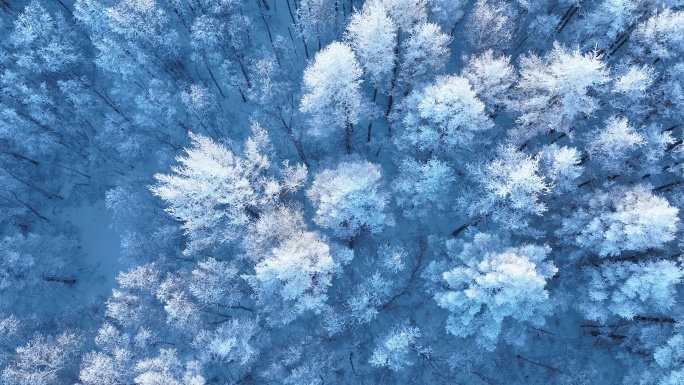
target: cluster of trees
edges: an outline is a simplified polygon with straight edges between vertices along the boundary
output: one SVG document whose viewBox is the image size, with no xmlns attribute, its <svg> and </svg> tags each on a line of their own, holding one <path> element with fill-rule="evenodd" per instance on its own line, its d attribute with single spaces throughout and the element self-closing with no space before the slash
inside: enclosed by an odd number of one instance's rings
<svg viewBox="0 0 684 385">
<path fill-rule="evenodd" d="M 684 61 L 684 9 L 680 1 L 457 0 L 0 0 L 0 109 L 0 382 L 10 385 L 223 384 L 570 383 L 681 384 L 684 380 L 684 350 L 680 205 L 684 204 Z M 104 200 L 121 239 L 122 270 L 108 298 L 88 297 L 81 282 L 89 269 L 79 229 L 63 213 Z"/>
</svg>

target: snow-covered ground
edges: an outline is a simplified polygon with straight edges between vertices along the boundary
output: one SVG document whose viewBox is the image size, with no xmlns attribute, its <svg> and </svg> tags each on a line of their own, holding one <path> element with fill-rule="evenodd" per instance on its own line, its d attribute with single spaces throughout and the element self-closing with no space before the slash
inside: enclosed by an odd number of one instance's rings
<svg viewBox="0 0 684 385">
<path fill-rule="evenodd" d="M 115 278 L 123 268 L 119 260 L 120 254 L 120 236 L 112 226 L 111 211 L 107 211 L 103 199 L 94 203 L 66 209 L 61 215 L 65 220 L 70 222 L 79 229 L 80 237 L 80 246 L 84 254 L 85 258 L 81 267 L 81 271 L 78 275 L 79 279 L 72 292 L 72 299 L 75 304 L 84 303 L 97 296 L 107 297 L 116 283 Z"/>
</svg>

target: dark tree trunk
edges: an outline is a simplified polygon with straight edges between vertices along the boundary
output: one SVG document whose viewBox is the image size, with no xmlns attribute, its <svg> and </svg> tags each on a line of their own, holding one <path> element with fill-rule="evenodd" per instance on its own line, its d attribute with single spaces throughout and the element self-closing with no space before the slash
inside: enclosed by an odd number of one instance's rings
<svg viewBox="0 0 684 385">
<path fill-rule="evenodd" d="M 72 278 L 67 278 L 52 276 L 43 276 L 43 280 L 47 282 L 54 282 L 61 283 L 69 285 L 73 285 L 77 282 L 76 279 Z"/>
<path fill-rule="evenodd" d="M 369 120 L 367 131 L 367 143 L 370 143 L 371 137 L 371 133 L 373 122 L 372 116 Z M 374 90 L 373 97 L 372 102 L 373 100 L 373 104 L 375 104 L 377 96 L 377 91 L 378 93 L 377 86 Z"/>
</svg>

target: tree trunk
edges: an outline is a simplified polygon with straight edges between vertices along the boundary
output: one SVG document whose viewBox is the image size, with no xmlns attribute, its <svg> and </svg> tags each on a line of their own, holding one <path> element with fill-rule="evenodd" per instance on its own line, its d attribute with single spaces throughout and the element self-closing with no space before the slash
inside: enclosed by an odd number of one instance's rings
<svg viewBox="0 0 684 385">
<path fill-rule="evenodd" d="M 215 77 L 208 64 L 206 65 L 207 69 L 215 85 L 219 91 L 221 96 L 224 98 L 226 97 L 222 89 L 218 83 Z"/>
<path fill-rule="evenodd" d="M 396 89 L 396 83 L 398 75 L 398 63 L 395 62 L 391 83 L 390 92 L 388 100 L 388 103 L 386 111 L 385 116 L 388 126 L 388 136 L 391 137 L 392 135 L 392 126 L 389 117 L 393 105 L 395 89 Z M 395 57 L 399 58 L 398 57 L 400 48 L 400 35 L 401 34 L 397 33 L 397 40 L 395 50 Z"/>
<path fill-rule="evenodd" d="M 43 276 L 43 280 L 47 282 L 56 282 L 65 284 L 69 285 L 73 285 L 77 282 L 76 279 L 72 278 L 67 278 L 51 276 Z"/>
<path fill-rule="evenodd" d="M 557 27 L 556 32 L 559 33 L 563 30 L 570 20 L 579 9 L 579 6 L 575 5 L 571 5 L 561 19 L 558 26 Z M 578 2 L 581 4 L 583 1 Z"/>
<path fill-rule="evenodd" d="M 281 67 L 282 67 L 278 53 L 274 44 L 270 27 L 264 16 L 263 10 L 259 6 L 259 12 L 262 20 L 265 26 L 269 39 L 271 45 L 273 49 L 276 60 L 280 68 Z M 266 3 L 266 5 L 268 11 L 268 6 Z"/>
<path fill-rule="evenodd" d="M 373 119 L 372 116 L 369 120 L 368 128 L 367 129 L 367 143 L 370 143 L 371 137 L 371 131 L 373 123 Z M 377 91 L 377 86 L 374 90 L 373 97 L 372 102 L 373 100 L 373 104 L 375 104 L 378 90 Z"/>
<path fill-rule="evenodd" d="M 248 87 L 248 88 L 252 88 L 252 85 L 245 66 L 243 62 L 243 59 L 241 55 L 237 55 L 237 60 L 244 78 Z"/>
<path fill-rule="evenodd" d="M 295 25 L 297 24 L 291 7 L 290 0 L 287 0 L 287 5 L 288 9 L 293 25 Z"/>
<path fill-rule="evenodd" d="M 281 123 L 285 129 L 288 133 L 290 138 L 293 142 L 300 158 L 304 164 L 308 167 L 309 165 L 300 142 L 295 136 L 293 131 L 291 127 L 287 123 L 283 117 L 281 112 L 279 116 Z"/>
<path fill-rule="evenodd" d="M 42 215 L 35 209 L 27 203 L 18 198 L 15 192 L 11 191 L 9 192 L 13 195 L 14 199 L 23 205 L 28 209 L 35 215 L 41 219 L 46 222 L 50 222 L 46 217 Z"/>
</svg>

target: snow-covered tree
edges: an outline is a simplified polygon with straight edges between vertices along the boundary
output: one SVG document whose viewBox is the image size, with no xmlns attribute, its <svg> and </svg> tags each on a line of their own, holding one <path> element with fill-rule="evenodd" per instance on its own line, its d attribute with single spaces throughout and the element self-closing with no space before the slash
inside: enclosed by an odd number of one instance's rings
<svg viewBox="0 0 684 385">
<path fill-rule="evenodd" d="M 443 212 L 450 204 L 449 194 L 455 179 L 454 172 L 448 164 L 437 159 L 430 159 L 424 163 L 418 162 L 408 157 L 399 165 L 399 176 L 392 182 L 392 187 L 396 195 L 397 204 L 404 208 L 404 214 L 409 218 L 424 218 L 435 212 Z"/>
<path fill-rule="evenodd" d="M 190 35 L 191 39 L 190 43 L 194 50 L 194 54 L 199 60 L 214 64 L 220 62 L 222 58 L 220 44 L 225 36 L 222 23 L 217 18 L 207 15 L 203 15 L 196 18 L 191 26 L 191 31 Z"/>
<path fill-rule="evenodd" d="M 407 31 L 416 25 L 426 21 L 427 17 L 426 0 L 378 0 L 383 4 L 389 15 L 396 25 L 403 31 Z"/>
<path fill-rule="evenodd" d="M 533 37 L 535 35 L 535 41 L 530 43 L 530 49 L 538 49 L 542 48 L 546 49 L 548 45 L 553 41 L 556 34 L 557 27 L 561 24 L 561 15 L 554 13 L 548 14 L 543 12 L 537 14 L 532 20 L 528 28 Z M 539 2 L 534 1 L 533 4 L 538 4 Z"/>
<path fill-rule="evenodd" d="M 684 381 L 684 369 L 681 364 L 684 359 L 684 336 L 681 332 L 676 334 L 666 341 L 666 343 L 658 347 L 653 353 L 653 357 L 657 365 L 662 372 L 662 377 L 658 380 L 658 385 L 675 385 Z M 644 375 L 646 381 L 655 380 Z"/>
<path fill-rule="evenodd" d="M 392 282 L 377 271 L 369 279 L 355 287 L 346 302 L 346 307 L 349 313 L 350 322 L 357 325 L 369 323 L 380 313 L 379 309 L 388 298 L 392 286 Z"/>
<path fill-rule="evenodd" d="M 135 365 L 134 369 L 137 374 L 135 378 L 135 384 L 140 385 L 157 385 L 161 384 L 172 385 L 205 385 L 206 381 L 200 373 L 201 368 L 199 364 L 191 361 L 184 364 L 178 357 L 175 349 L 160 349 L 157 357 L 142 360 Z"/>
<path fill-rule="evenodd" d="M 684 11 L 674 11 L 671 9 L 667 8 L 660 12 L 656 13 L 637 27 L 633 34 L 634 41 L 643 53 L 653 57 L 665 59 L 678 56 L 684 53 Z"/>
<path fill-rule="evenodd" d="M 376 342 L 378 345 L 374 351 L 369 361 L 371 365 L 378 367 L 386 367 L 393 371 L 398 371 L 402 369 L 406 366 L 415 364 L 412 356 L 416 356 L 422 352 L 422 348 L 417 344 L 417 340 L 421 335 L 419 328 L 405 323 L 396 326 Z"/>
<path fill-rule="evenodd" d="M 217 102 L 212 93 L 207 88 L 197 84 L 191 84 L 187 90 L 183 90 L 180 94 L 180 99 L 190 112 L 198 116 L 209 115 L 211 109 L 217 105 Z"/>
<path fill-rule="evenodd" d="M 209 363 L 236 363 L 243 366 L 247 365 L 254 361 L 258 356 L 259 352 L 254 346 L 253 340 L 259 331 L 259 327 L 254 319 L 243 318 L 234 318 L 220 325 L 214 330 L 201 330 L 192 344 L 201 352 L 200 358 L 202 362 Z"/>
<path fill-rule="evenodd" d="M 339 262 L 335 259 L 334 252 L 324 238 L 315 232 L 308 231 L 300 211 L 282 207 L 273 212 L 264 214 L 255 225 L 252 231 L 256 232 L 251 239 L 261 244 L 250 247 L 259 255 L 251 256 L 259 261 L 254 267 L 254 274 L 242 276 L 253 289 L 255 298 L 268 315 L 269 322 L 276 324 L 286 324 L 301 314 L 309 310 L 320 313 L 327 299 L 327 292 L 334 274 L 339 268 Z M 268 231 L 273 224 L 277 224 L 280 228 L 272 233 Z"/>
<path fill-rule="evenodd" d="M 587 139 L 587 149 L 592 160 L 600 164 L 603 169 L 609 172 L 618 173 L 624 169 L 627 161 L 632 158 L 636 150 L 646 144 L 645 138 L 625 119 L 613 116 L 606 121 L 605 128 L 601 129 L 596 132 L 590 133 Z"/>
<path fill-rule="evenodd" d="M 557 194 L 563 194 L 576 188 L 576 179 L 580 177 L 584 171 L 584 167 L 580 165 L 581 161 L 581 154 L 576 148 L 568 147 L 561 147 L 554 144 L 544 148 L 540 154 L 540 168 L 541 174 L 547 177 L 550 181 L 552 191 Z"/>
<path fill-rule="evenodd" d="M 657 74 L 653 67 L 647 65 L 625 64 L 616 67 L 617 71 L 611 92 L 612 96 L 610 103 L 622 113 L 631 118 L 642 119 L 653 110 L 652 102 L 655 92 L 654 86 Z"/>
<path fill-rule="evenodd" d="M 107 33 L 107 17 L 105 9 L 108 4 L 102 2 L 98 0 L 75 0 L 73 8 L 74 8 L 73 12 L 74 18 L 79 26 L 80 27 L 85 29 L 89 32 L 89 36 L 92 41 L 98 41 Z M 113 2 L 109 2 L 109 4 L 113 4 Z"/>
<path fill-rule="evenodd" d="M 202 321 L 201 314 L 202 305 L 193 301 L 192 297 L 188 292 L 185 276 L 182 274 L 168 274 L 162 282 L 156 287 L 154 293 L 157 300 L 162 303 L 167 325 L 171 326 L 174 331 L 190 334 L 195 332 L 200 326 Z"/>
<path fill-rule="evenodd" d="M 468 40 L 474 50 L 479 51 L 489 49 L 502 50 L 508 46 L 513 37 L 514 29 L 513 21 L 514 16 L 511 12 L 511 7 L 506 4 L 502 4 L 485 0 L 478 0 L 475 4 L 472 12 L 468 20 L 466 31 Z"/>
<path fill-rule="evenodd" d="M 659 88 L 663 95 L 663 100 L 659 102 L 664 104 L 659 110 L 664 116 L 678 119 L 684 116 L 684 63 L 676 63 L 665 71 L 664 81 L 662 83 Z"/>
<path fill-rule="evenodd" d="M 481 55 L 470 58 L 466 67 L 463 71 L 462 76 L 468 79 L 477 96 L 485 102 L 490 112 L 494 111 L 507 100 L 508 95 L 508 91 L 517 78 L 516 72 L 510 62 L 510 57 L 506 56 L 494 57 L 493 50 L 487 50 Z"/>
<path fill-rule="evenodd" d="M 134 372 L 131 369 L 134 363 L 135 354 L 130 350 L 137 347 L 138 353 L 142 352 L 143 347 L 133 345 L 132 340 L 129 334 L 123 333 L 111 324 L 105 323 L 99 329 L 95 338 L 95 342 L 99 350 L 86 353 L 83 357 L 79 375 L 79 379 L 86 385 L 107 385 L 121 383 L 133 383 Z"/>
<path fill-rule="evenodd" d="M 409 36 L 401 43 L 402 60 L 400 66 L 400 78 L 405 84 L 414 86 L 429 80 L 436 75 L 441 75 L 445 69 L 450 52 L 448 46 L 452 39 L 441 30 L 440 26 L 434 23 L 421 23 L 409 31 Z"/>
<path fill-rule="evenodd" d="M 631 319 L 636 316 L 654 316 L 667 314 L 675 304 L 677 287 L 684 276 L 684 269 L 676 262 L 664 260 L 638 262 L 606 262 L 597 267 L 588 267 L 584 270 L 588 280 L 581 289 L 583 293 L 582 299 L 578 304 L 579 308 L 588 319 L 604 322 L 610 317 L 614 315 L 627 319 Z"/>
<path fill-rule="evenodd" d="M 532 215 L 539 216 L 547 210 L 546 204 L 540 200 L 541 196 L 549 192 L 551 186 L 539 173 L 539 166 L 540 160 L 538 156 L 532 157 L 518 150 L 512 146 L 506 145 L 498 149 L 498 155 L 490 162 L 480 167 L 471 166 L 470 170 L 476 183 L 480 186 L 482 192 L 475 193 L 470 200 L 462 200 L 461 204 L 471 215 L 482 216 L 489 216 L 510 230 L 525 229 L 529 226 L 528 216 Z"/>
<path fill-rule="evenodd" d="M 280 183 L 271 172 L 271 165 L 269 160 L 270 142 L 266 133 L 257 123 L 252 126 L 252 134 L 246 142 L 241 155 L 235 153 L 207 137 L 191 134 L 193 147 L 186 149 L 187 156 L 176 158 L 180 165 L 172 168 L 174 174 L 155 174 L 158 184 L 150 189 L 168 204 L 166 211 L 182 223 L 182 227 L 189 237 L 188 252 L 235 240 L 252 218 L 257 217 L 259 212 L 277 202 L 279 195 L 288 188 L 301 185 L 302 180 Z"/>
<path fill-rule="evenodd" d="M 345 43 L 334 42 L 316 55 L 314 62 L 307 67 L 304 73 L 304 85 L 306 92 L 302 98 L 300 108 L 302 112 L 311 114 L 311 126 L 313 134 L 326 136 L 340 129 L 345 129 L 345 144 L 347 152 L 351 152 L 351 126 L 359 121 L 362 103 L 362 97 L 360 89 L 361 79 L 363 72 L 350 46 Z"/>
<path fill-rule="evenodd" d="M 118 289 L 113 289 L 110 297 L 106 303 L 106 310 L 105 314 L 112 319 L 124 326 L 132 326 L 138 324 L 142 324 L 147 314 L 146 308 L 149 303 L 143 296 L 126 292 Z"/>
<path fill-rule="evenodd" d="M 55 337 L 45 337 L 40 335 L 32 339 L 24 345 L 16 348 L 16 358 L 2 371 L 2 380 L 9 385 L 47 385 L 69 381 L 70 370 L 74 364 L 74 358 L 78 355 L 82 340 L 72 332 L 65 332 Z"/>
<path fill-rule="evenodd" d="M 602 50 L 614 50 L 617 46 L 619 40 L 629 27 L 638 17 L 639 0 L 605 0 L 589 11 L 584 16 L 579 22 L 579 26 L 573 29 L 578 35 L 582 42 L 582 46 L 591 49 L 595 47 Z"/>
<path fill-rule="evenodd" d="M 14 54 L 17 65 L 36 74 L 47 72 L 65 71 L 71 66 L 75 65 L 77 61 L 82 58 L 73 42 L 77 40 L 74 34 L 61 15 L 51 16 L 39 2 L 33 0 L 17 17 L 14 23 L 14 30 L 8 38 L 16 50 Z"/>
<path fill-rule="evenodd" d="M 233 263 L 226 261 L 220 261 L 210 257 L 205 260 L 199 261 L 191 273 L 191 281 L 189 285 L 189 291 L 201 304 L 208 305 L 222 305 L 233 303 L 239 301 L 239 291 L 236 282 L 238 274 L 238 269 Z"/>
<path fill-rule="evenodd" d="M 420 90 L 412 92 L 406 100 L 407 110 L 403 120 L 404 129 L 397 139 L 397 145 L 402 149 L 415 148 L 425 151 L 434 151 L 442 156 L 470 149 L 472 144 L 482 132 L 492 127 L 492 123 L 485 113 L 485 106 L 477 97 L 468 80 L 458 76 L 447 76 L 438 78 L 435 83 Z"/>
<path fill-rule="evenodd" d="M 334 29 L 337 25 L 336 3 L 334 1 L 320 0 L 300 0 L 297 10 L 298 20 L 296 27 L 305 40 L 312 40 L 317 42 L 319 48 L 325 43 L 331 40 Z"/>
<path fill-rule="evenodd" d="M 347 39 L 358 57 L 361 64 L 369 76 L 373 85 L 385 92 L 389 91 L 391 75 L 396 64 L 395 51 L 397 43 L 397 29 L 393 22 L 387 15 L 385 8 L 379 0 L 366 2 L 360 12 L 353 13 L 347 26 Z"/>
<path fill-rule="evenodd" d="M 212 84 L 212 88 L 224 98 L 228 96 L 224 90 L 224 84 L 230 84 L 240 92 L 244 102 L 246 91 L 252 88 L 252 79 L 248 69 L 251 42 L 250 35 L 253 21 L 243 13 L 232 9 L 233 4 L 228 4 L 226 8 L 231 8 L 231 13 L 226 9 L 220 9 L 215 12 L 195 17 L 190 28 L 190 42 L 193 49 L 192 58 L 198 65 L 207 70 L 203 80 L 207 84 Z"/>
<path fill-rule="evenodd" d="M 79 378 L 84 385 L 107 385 L 121 383 L 125 383 L 132 380 L 130 373 L 131 355 L 127 350 L 121 349 L 111 355 L 100 352 L 89 352 L 84 355 Z"/>
<path fill-rule="evenodd" d="M 450 314 L 447 323 L 447 329 L 450 333 L 460 337 L 475 336 L 477 344 L 490 351 L 495 348 L 503 326 L 510 323 L 541 325 L 545 322 L 543 317 L 551 311 L 548 291 L 545 289 L 547 282 L 558 270 L 553 263 L 543 261 L 551 251 L 548 246 L 526 245 L 515 247 L 506 246 L 498 237 L 480 232 L 474 236 L 472 242 L 460 244 L 452 239 L 447 244 L 447 249 L 457 266 L 443 273 L 443 289 L 435 295 L 438 305 L 448 310 Z"/>
<path fill-rule="evenodd" d="M 469 1 L 470 0 L 428 0 L 428 5 L 431 17 L 432 17 L 442 25 L 446 30 L 450 30 L 462 19 L 465 14 L 464 9 Z"/>
<path fill-rule="evenodd" d="M 339 238 L 350 239 L 360 234 L 362 230 L 367 230 L 373 233 L 378 233 L 384 228 L 393 224 L 392 216 L 385 212 L 389 202 L 381 183 L 381 170 L 378 166 L 366 161 L 353 160 L 341 162 L 335 169 L 326 169 L 317 173 L 307 195 L 312 202 L 316 212 L 314 220 L 321 227 L 331 229 Z"/>
<path fill-rule="evenodd" d="M 171 81 L 151 80 L 148 85 L 145 91 L 137 94 L 135 102 L 138 107 L 136 113 L 132 118 L 134 124 L 147 130 L 157 130 L 163 132 L 157 133 L 158 137 L 164 138 L 164 134 L 170 135 L 180 133 L 182 129 L 177 127 L 182 108 L 177 107 L 184 101 L 183 95 L 185 92 L 179 94 Z M 145 132 L 136 132 L 133 130 L 119 130 L 121 137 L 117 138 L 104 135 L 98 137 L 99 140 L 103 142 L 103 145 L 112 143 L 126 143 L 132 136 L 136 141 L 144 142 L 140 149 L 145 149 L 152 146 L 151 139 Z M 171 136 L 168 140 L 176 143 L 175 136 Z M 126 146 L 124 144 L 120 148 Z"/>
<path fill-rule="evenodd" d="M 97 50 L 96 65 L 111 74 L 115 74 L 126 80 L 136 77 L 147 78 L 157 77 L 152 71 L 163 71 L 163 63 L 177 54 L 180 44 L 179 34 L 173 28 L 168 12 L 153 0 L 123 0 L 103 3 L 90 0 L 78 0 L 74 6 L 74 16 L 91 34 L 91 39 Z"/>
<path fill-rule="evenodd" d="M 674 239 L 678 221 L 678 208 L 673 206 L 664 198 L 654 195 L 647 186 L 637 185 L 633 187 L 619 187 L 608 191 L 596 193 L 590 198 L 586 207 L 581 207 L 563 221 L 563 226 L 558 235 L 567 237 L 568 241 L 586 250 L 597 254 L 602 257 L 611 256 L 617 256 L 626 251 L 640 252 L 652 249 L 662 249 L 669 242 Z"/>
<path fill-rule="evenodd" d="M 176 32 L 168 29 L 169 21 L 169 16 L 165 10 L 159 6 L 155 0 L 121 0 L 113 6 L 106 9 L 106 13 L 108 20 L 110 30 L 128 40 L 139 40 L 154 47 L 162 47 L 167 50 L 175 49 L 178 43 L 178 36 Z"/>
<path fill-rule="evenodd" d="M 516 138 L 522 142 L 540 133 L 551 131 L 558 131 L 568 134 L 573 130 L 575 121 L 583 116 L 592 115 L 599 107 L 599 101 L 591 94 L 610 80 L 605 64 L 596 52 L 583 54 L 576 50 L 571 51 L 557 43 L 543 59 L 533 55 L 521 59 L 520 79 L 517 85 L 518 92 L 517 99 L 511 102 L 511 106 L 520 113 L 517 123 L 521 126 L 517 129 Z"/>
<path fill-rule="evenodd" d="M 113 324 L 125 328 L 134 329 L 142 326 L 155 328 L 159 330 L 163 329 L 161 322 L 164 318 L 164 314 L 155 297 L 155 292 L 159 287 L 162 277 L 158 266 L 152 262 L 137 266 L 119 274 L 116 278 L 119 287 L 112 290 L 112 293 L 105 303 L 105 314 Z M 113 335 L 111 331 L 104 334 Z M 103 326 L 102 331 L 108 329 Z"/>
</svg>

